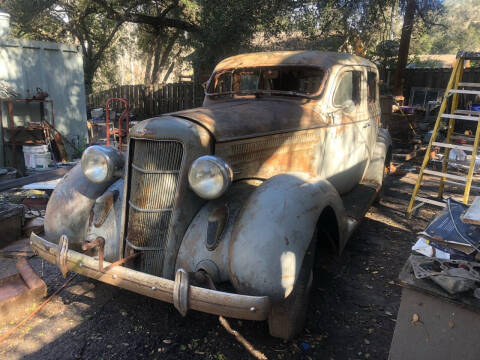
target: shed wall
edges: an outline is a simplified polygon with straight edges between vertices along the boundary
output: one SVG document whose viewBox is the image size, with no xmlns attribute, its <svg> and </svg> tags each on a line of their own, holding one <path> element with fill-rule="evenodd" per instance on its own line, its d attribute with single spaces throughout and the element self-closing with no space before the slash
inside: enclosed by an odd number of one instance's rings
<svg viewBox="0 0 480 360">
<path fill-rule="evenodd" d="M 48 99 L 53 99 L 55 126 L 59 132 L 80 147 L 85 146 L 87 139 L 86 116 L 86 105 L 82 54 L 79 47 L 46 42 L 5 39 L 0 39 L 0 81 L 5 81 L 19 93 L 22 98 L 31 97 L 36 93 L 36 89 L 40 88 L 49 94 Z M 16 104 L 14 109 L 15 115 L 14 120 L 16 125 L 26 124 L 33 121 L 40 121 L 39 104 Z M 3 126 L 7 127 L 7 107 L 4 103 L 3 112 Z M 46 119 L 51 120 L 50 106 L 45 106 Z M 66 144 L 68 153 L 72 154 L 73 150 Z"/>
</svg>

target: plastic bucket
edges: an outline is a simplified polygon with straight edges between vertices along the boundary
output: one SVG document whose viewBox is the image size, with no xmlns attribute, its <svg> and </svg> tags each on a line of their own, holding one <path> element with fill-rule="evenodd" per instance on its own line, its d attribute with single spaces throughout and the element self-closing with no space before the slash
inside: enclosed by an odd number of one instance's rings
<svg viewBox="0 0 480 360">
<path fill-rule="evenodd" d="M 92 119 L 97 119 L 102 117 L 103 115 L 103 108 L 96 108 L 92 110 L 91 111 L 91 115 Z"/>
<path fill-rule="evenodd" d="M 44 170 L 52 167 L 51 153 L 48 150 L 48 145 L 39 145 L 37 146 L 23 146 L 23 150 L 25 163 L 26 168 L 29 169 Z"/>
</svg>

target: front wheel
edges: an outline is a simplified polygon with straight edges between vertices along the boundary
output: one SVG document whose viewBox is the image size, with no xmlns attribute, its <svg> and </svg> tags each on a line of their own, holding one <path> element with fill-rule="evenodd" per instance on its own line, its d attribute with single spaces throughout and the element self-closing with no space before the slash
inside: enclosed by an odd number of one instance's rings
<svg viewBox="0 0 480 360">
<path fill-rule="evenodd" d="M 313 274 L 312 269 L 313 265 L 315 245 L 316 241 L 312 240 L 303 261 L 301 269 L 293 290 L 289 296 L 281 302 L 273 305 L 268 318 L 269 332 L 271 336 L 281 338 L 286 340 L 290 340 L 299 334 L 303 329 L 305 324 L 308 307 L 309 297 L 313 281 Z"/>
</svg>

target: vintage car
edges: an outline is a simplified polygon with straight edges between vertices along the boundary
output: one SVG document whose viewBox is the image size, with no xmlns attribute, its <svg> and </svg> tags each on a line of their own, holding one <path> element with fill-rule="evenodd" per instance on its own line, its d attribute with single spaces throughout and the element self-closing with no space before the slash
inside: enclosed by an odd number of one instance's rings
<svg viewBox="0 0 480 360">
<path fill-rule="evenodd" d="M 234 318 L 268 321 L 271 335 L 289 340 L 304 328 L 316 249 L 328 249 L 326 242 L 338 253 L 342 251 L 348 238 L 379 193 L 390 155 L 391 140 L 387 131 L 379 127 L 380 113 L 377 69 L 373 63 L 363 58 L 343 53 L 305 51 L 243 54 L 225 59 L 217 65 L 205 87 L 205 99 L 202 107 L 163 115 L 140 122 L 131 129 L 126 154 L 105 146 L 92 146 L 86 149 L 81 160 L 58 184 L 48 203 L 45 220 L 45 238 L 32 234 L 31 245 L 36 254 L 57 265 L 64 275 L 71 271 L 160 300 L 172 303 L 184 315 L 191 309 Z"/>
</svg>

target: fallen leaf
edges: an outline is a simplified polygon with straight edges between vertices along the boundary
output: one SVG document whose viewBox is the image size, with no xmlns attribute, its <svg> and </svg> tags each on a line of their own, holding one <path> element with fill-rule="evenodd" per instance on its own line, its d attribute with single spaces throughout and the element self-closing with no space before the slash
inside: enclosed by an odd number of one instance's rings
<svg viewBox="0 0 480 360">
<path fill-rule="evenodd" d="M 414 325 L 420 325 L 424 324 L 419 320 L 419 318 L 418 314 L 414 313 L 412 317 L 411 323 Z"/>
<path fill-rule="evenodd" d="M 451 319 L 448 324 L 448 325 L 450 328 L 454 328 L 455 325 L 453 321 Z"/>
</svg>

